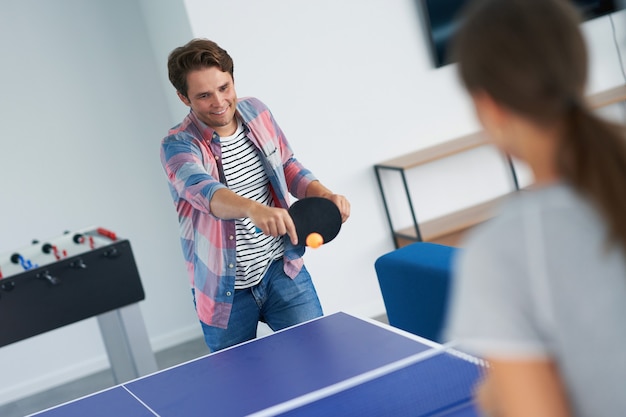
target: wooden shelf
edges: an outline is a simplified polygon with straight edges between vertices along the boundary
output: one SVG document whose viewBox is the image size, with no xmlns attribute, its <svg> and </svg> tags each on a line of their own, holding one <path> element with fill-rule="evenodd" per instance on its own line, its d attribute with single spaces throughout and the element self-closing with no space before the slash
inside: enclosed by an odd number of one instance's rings
<svg viewBox="0 0 626 417">
<path fill-rule="evenodd" d="M 449 141 L 413 152 L 379 163 L 374 166 L 381 194 L 396 247 L 401 247 L 420 240 L 426 241 L 456 246 L 467 230 L 489 219 L 493 208 L 500 203 L 507 195 L 478 204 L 429 221 L 417 224 L 412 208 L 412 204 L 404 172 L 415 167 L 473 149 L 481 146 L 490 145 L 483 131 L 478 131 Z M 402 176 L 408 202 L 414 219 L 414 226 L 399 230 L 394 230 L 392 224 L 380 177 L 379 170 L 398 170 Z M 626 100 L 626 85 L 621 85 L 616 87 L 587 96 L 587 100 L 591 108 L 598 109 Z M 514 167 L 511 165 L 512 174 L 516 180 Z"/>
<path fill-rule="evenodd" d="M 379 163 L 378 165 L 385 168 L 406 170 L 440 159 L 473 149 L 474 148 L 489 144 L 482 131 L 460 137 L 456 139 L 439 144 Z"/>
<path fill-rule="evenodd" d="M 462 238 L 466 231 L 477 225 L 486 221 L 493 216 L 493 210 L 505 200 L 510 194 L 501 196 L 434 219 L 420 223 L 420 229 L 423 241 L 438 243 L 454 246 L 458 246 L 459 242 Z M 414 226 L 395 231 L 396 238 L 409 243 L 418 241 Z"/>
<path fill-rule="evenodd" d="M 406 170 L 440 159 L 470 150 L 482 146 L 490 144 L 482 130 L 468 134 L 446 142 L 416 151 L 382 162 L 376 165 L 386 168 L 402 170 Z M 595 109 L 605 107 L 626 100 L 626 85 L 623 85 L 590 95 L 587 98 L 590 106 Z"/>
<path fill-rule="evenodd" d="M 626 100 L 626 85 L 622 85 L 600 92 L 590 95 L 587 97 L 589 105 L 593 108 L 596 109 L 608 106 Z"/>
</svg>

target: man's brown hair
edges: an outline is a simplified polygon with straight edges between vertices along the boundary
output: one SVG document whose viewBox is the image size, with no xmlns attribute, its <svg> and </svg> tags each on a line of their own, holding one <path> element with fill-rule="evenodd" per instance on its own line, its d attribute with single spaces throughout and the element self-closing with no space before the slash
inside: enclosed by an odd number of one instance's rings
<svg viewBox="0 0 626 417">
<path fill-rule="evenodd" d="M 220 47 L 214 42 L 207 39 L 194 39 L 186 44 L 173 50 L 168 57 L 168 73 L 170 81 L 177 91 L 181 94 L 186 97 L 188 92 L 187 76 L 190 72 L 201 69 L 212 67 L 218 67 L 221 71 L 230 73 L 233 76 L 234 67 L 232 59 L 226 51 Z"/>
</svg>

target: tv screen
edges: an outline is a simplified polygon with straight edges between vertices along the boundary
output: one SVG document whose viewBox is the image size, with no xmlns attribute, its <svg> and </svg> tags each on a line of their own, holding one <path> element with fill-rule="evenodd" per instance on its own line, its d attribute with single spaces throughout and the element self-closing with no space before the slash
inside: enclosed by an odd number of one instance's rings
<svg viewBox="0 0 626 417">
<path fill-rule="evenodd" d="M 450 40 L 458 28 L 459 24 L 458 15 L 462 8 L 470 0 L 417 0 L 421 6 L 426 25 L 426 30 L 429 38 L 430 46 L 436 68 L 450 63 L 447 54 L 447 48 Z M 585 21 L 616 11 L 622 7 L 617 6 L 620 0 L 571 0 L 579 9 Z"/>
</svg>

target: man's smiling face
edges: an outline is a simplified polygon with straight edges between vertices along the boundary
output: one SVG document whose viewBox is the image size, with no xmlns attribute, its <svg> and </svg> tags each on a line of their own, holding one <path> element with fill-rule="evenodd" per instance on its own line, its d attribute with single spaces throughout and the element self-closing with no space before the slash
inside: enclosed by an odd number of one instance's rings
<svg viewBox="0 0 626 417">
<path fill-rule="evenodd" d="M 187 76 L 187 83 L 188 89 L 186 97 L 179 93 L 178 94 L 183 103 L 190 107 L 200 120 L 213 129 L 221 136 L 227 136 L 234 133 L 237 126 L 237 122 L 235 117 L 237 98 L 233 79 L 230 73 L 221 71 L 218 67 L 210 67 L 190 72 Z"/>
</svg>

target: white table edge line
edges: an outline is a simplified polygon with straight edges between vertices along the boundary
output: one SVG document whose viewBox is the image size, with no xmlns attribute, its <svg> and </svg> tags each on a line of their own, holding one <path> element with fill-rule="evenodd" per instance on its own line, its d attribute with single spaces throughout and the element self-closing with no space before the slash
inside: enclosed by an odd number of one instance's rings
<svg viewBox="0 0 626 417">
<path fill-rule="evenodd" d="M 99 395 L 108 391 L 112 391 L 116 389 L 121 387 L 121 385 L 113 385 L 115 386 L 107 387 L 102 389 L 70 400 L 32 413 L 25 416 L 26 417 L 36 416 L 42 414 L 46 413 L 51 411 L 86 399 L 92 397 Z"/>
<path fill-rule="evenodd" d="M 441 343 L 436 342 L 418 335 L 414 334 L 402 329 L 398 328 L 386 323 L 377 320 L 372 318 L 365 317 L 361 317 L 351 316 L 353 317 L 377 326 L 392 332 L 429 346 L 435 348 L 441 346 Z M 449 344 L 453 344 L 453 341 L 450 341 Z"/>
<path fill-rule="evenodd" d="M 446 351 L 452 347 L 448 344 L 443 344 L 431 349 L 417 353 L 407 357 L 366 372 L 317 390 L 253 413 L 248 417 L 263 417 L 274 416 L 289 411 L 354 387 L 367 382 L 414 364 L 430 358 Z"/>
<path fill-rule="evenodd" d="M 123 384 L 122 387 L 125 390 L 134 398 L 148 410 L 157 417 L 161 417 L 159 414 L 150 407 L 142 400 L 125 386 Z"/>
</svg>

